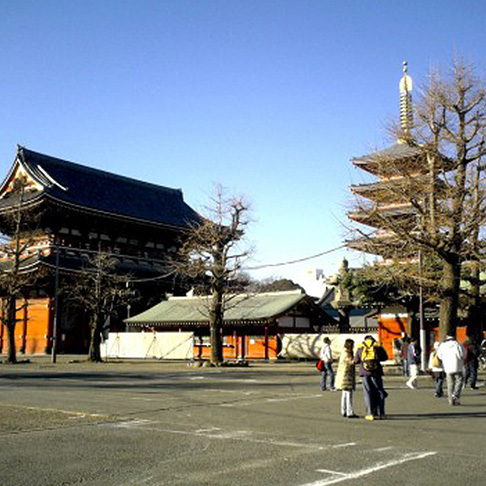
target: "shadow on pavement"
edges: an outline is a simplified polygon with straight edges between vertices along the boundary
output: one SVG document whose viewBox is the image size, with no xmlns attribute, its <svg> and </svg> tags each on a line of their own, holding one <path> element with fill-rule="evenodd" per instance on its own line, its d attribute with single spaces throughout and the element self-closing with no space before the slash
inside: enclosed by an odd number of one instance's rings
<svg viewBox="0 0 486 486">
<path fill-rule="evenodd" d="M 482 418 L 486 417 L 486 411 L 484 412 L 451 412 L 429 413 L 405 414 L 399 414 L 387 415 L 387 419 L 392 421 L 399 420 L 412 420 L 410 419 L 419 420 L 442 419 L 459 419 L 478 418 Z"/>
</svg>

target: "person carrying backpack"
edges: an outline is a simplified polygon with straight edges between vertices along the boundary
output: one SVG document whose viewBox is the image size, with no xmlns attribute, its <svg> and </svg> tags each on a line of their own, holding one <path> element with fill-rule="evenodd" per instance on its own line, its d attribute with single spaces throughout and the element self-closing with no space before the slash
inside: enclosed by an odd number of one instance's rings
<svg viewBox="0 0 486 486">
<path fill-rule="evenodd" d="M 384 388 L 383 381 L 383 370 L 381 362 L 387 360 L 388 356 L 384 348 L 376 343 L 376 341 L 371 335 L 367 335 L 359 346 L 355 355 L 354 360 L 355 364 L 359 364 L 359 374 L 362 379 L 364 399 L 366 410 L 365 420 L 373 420 L 376 418 L 385 419 L 385 400 L 388 395 Z"/>
<path fill-rule="evenodd" d="M 429 360 L 428 367 L 432 374 L 433 378 L 435 382 L 435 392 L 434 396 L 438 398 L 443 397 L 443 386 L 445 375 L 442 363 L 437 354 L 440 342 L 436 341 L 434 344 L 434 348 L 430 355 Z"/>
</svg>

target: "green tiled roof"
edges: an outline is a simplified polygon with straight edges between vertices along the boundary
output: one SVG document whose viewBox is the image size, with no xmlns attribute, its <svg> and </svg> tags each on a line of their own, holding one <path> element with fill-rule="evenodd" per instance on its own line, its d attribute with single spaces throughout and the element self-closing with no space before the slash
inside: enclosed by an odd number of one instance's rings
<svg viewBox="0 0 486 486">
<path fill-rule="evenodd" d="M 234 296 L 228 302 L 224 317 L 224 322 L 247 321 L 264 321 L 281 315 L 302 301 L 309 300 L 308 296 L 298 291 L 289 291 L 246 295 L 246 294 Z M 172 297 L 141 313 L 124 321 L 130 325 L 150 325 L 176 323 L 184 324 L 203 323 L 208 323 L 207 311 L 209 302 L 207 297 Z"/>
</svg>

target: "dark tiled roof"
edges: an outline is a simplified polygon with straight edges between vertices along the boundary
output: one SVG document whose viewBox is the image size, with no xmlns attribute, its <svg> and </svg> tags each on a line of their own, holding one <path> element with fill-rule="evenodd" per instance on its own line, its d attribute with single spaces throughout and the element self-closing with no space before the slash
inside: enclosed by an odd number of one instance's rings
<svg viewBox="0 0 486 486">
<path fill-rule="evenodd" d="M 136 219 L 148 222 L 178 227 L 185 227 L 191 223 L 200 220 L 199 215 L 188 205 L 184 202 L 182 191 L 144 182 L 70 162 L 19 147 L 18 154 L 19 159 L 33 178 L 45 187 L 44 192 L 50 196 L 63 202 L 87 209 Z"/>
</svg>

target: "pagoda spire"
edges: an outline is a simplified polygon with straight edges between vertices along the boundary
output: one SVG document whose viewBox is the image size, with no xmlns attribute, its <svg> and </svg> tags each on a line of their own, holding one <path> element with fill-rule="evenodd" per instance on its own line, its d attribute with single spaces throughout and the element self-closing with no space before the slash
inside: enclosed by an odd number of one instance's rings
<svg viewBox="0 0 486 486">
<path fill-rule="evenodd" d="M 399 83 L 400 99 L 400 125 L 404 140 L 398 140 L 401 144 L 409 137 L 411 128 L 413 123 L 412 89 L 412 78 L 407 73 L 408 68 L 406 60 L 403 64 L 403 75 Z"/>
</svg>

